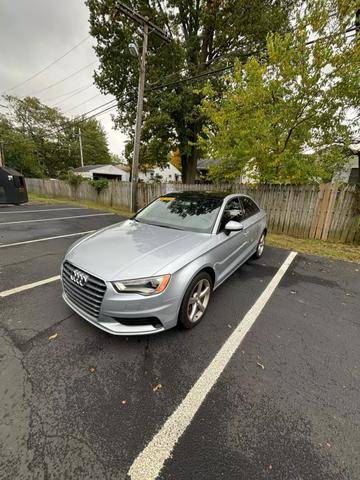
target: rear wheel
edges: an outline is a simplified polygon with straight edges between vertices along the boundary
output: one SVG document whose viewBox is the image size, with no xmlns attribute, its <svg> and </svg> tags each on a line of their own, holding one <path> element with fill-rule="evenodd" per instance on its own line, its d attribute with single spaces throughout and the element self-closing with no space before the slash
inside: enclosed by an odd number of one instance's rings
<svg viewBox="0 0 360 480">
<path fill-rule="evenodd" d="M 266 232 L 264 231 L 261 236 L 257 245 L 257 248 L 254 254 L 254 258 L 260 258 L 263 254 L 265 243 Z"/>
<path fill-rule="evenodd" d="M 185 293 L 180 309 L 178 321 L 181 326 L 187 329 L 192 328 L 199 323 L 202 319 L 208 306 L 212 292 L 212 277 L 206 272 L 200 272 L 192 281 Z"/>
</svg>

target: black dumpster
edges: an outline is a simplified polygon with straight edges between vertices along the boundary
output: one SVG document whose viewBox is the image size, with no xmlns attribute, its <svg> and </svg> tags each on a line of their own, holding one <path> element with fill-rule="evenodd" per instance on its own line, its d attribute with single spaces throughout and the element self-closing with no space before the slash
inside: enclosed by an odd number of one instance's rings
<svg viewBox="0 0 360 480">
<path fill-rule="evenodd" d="M 18 204 L 28 202 L 27 190 L 26 189 L 25 179 L 22 174 L 13 169 L 8 167 L 0 166 L 0 204 Z"/>
</svg>

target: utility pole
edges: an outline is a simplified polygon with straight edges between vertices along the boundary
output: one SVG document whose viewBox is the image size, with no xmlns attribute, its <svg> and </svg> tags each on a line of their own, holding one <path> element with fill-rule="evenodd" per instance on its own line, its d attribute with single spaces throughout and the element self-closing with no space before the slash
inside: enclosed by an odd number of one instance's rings
<svg viewBox="0 0 360 480">
<path fill-rule="evenodd" d="M 355 23 L 356 27 L 356 39 L 355 41 L 360 43 L 360 7 L 356 12 L 356 19 Z M 360 151 L 357 152 L 358 158 L 358 183 L 360 187 Z"/>
<path fill-rule="evenodd" d="M 81 129 L 80 126 L 78 132 L 79 136 L 79 140 L 80 154 L 81 163 L 81 167 L 84 167 L 83 154 L 82 137 L 81 133 Z"/>
<path fill-rule="evenodd" d="M 135 131 L 133 156 L 131 182 L 131 212 L 137 212 L 137 195 L 138 179 L 139 159 L 140 147 L 141 133 L 143 109 L 144 90 L 145 82 L 146 61 L 148 40 L 148 26 L 145 22 L 143 26 L 143 38 L 142 53 L 139 64 L 139 73 L 138 92 L 137 107 Z"/>
<path fill-rule="evenodd" d="M 148 36 L 150 32 L 162 40 L 170 43 L 172 40 L 166 33 L 146 17 L 144 17 L 130 7 L 118 1 L 115 8 L 115 14 L 120 14 L 125 16 L 142 27 L 143 35 L 142 55 L 139 61 L 139 75 L 138 90 L 137 109 L 134 142 L 131 182 L 131 211 L 136 213 L 137 209 L 138 170 L 142 122 L 144 89 L 145 81 L 146 61 L 148 42 Z M 151 30 L 149 31 L 149 26 Z"/>
<path fill-rule="evenodd" d="M 4 144 L 1 140 L 0 145 L 0 167 L 3 166 L 5 166 L 5 161 L 4 148 Z"/>
</svg>

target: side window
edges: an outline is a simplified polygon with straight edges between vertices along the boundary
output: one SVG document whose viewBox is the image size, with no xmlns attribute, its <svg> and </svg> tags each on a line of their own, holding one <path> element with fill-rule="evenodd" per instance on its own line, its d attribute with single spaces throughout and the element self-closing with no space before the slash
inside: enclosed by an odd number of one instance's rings
<svg viewBox="0 0 360 480">
<path fill-rule="evenodd" d="M 244 213 L 244 218 L 242 219 L 246 219 L 254 215 L 259 212 L 259 209 L 253 200 L 252 200 L 248 197 L 241 197 L 240 201 L 243 207 Z"/>
<path fill-rule="evenodd" d="M 239 197 L 234 197 L 228 201 L 225 207 L 220 224 L 219 232 L 220 231 L 224 230 L 224 228 L 227 222 L 231 220 L 235 221 L 240 222 L 243 220 L 243 212 L 242 207 L 239 200 Z"/>
</svg>

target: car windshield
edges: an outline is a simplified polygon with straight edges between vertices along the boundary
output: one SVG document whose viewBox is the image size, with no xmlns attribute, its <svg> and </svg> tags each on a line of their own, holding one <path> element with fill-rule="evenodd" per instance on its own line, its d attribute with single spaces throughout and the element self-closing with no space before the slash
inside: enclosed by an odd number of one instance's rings
<svg viewBox="0 0 360 480">
<path fill-rule="evenodd" d="M 170 194 L 159 198 L 140 211 L 133 219 L 139 222 L 164 227 L 191 231 L 203 233 L 211 233 L 222 202 L 222 198 L 192 195 L 194 196 Z"/>
</svg>

